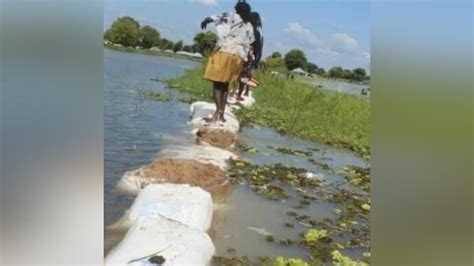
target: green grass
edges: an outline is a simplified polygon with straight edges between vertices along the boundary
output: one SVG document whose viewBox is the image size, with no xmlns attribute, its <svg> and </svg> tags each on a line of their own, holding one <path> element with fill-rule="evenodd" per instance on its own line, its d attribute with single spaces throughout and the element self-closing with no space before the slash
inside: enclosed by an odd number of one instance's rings
<svg viewBox="0 0 474 266">
<path fill-rule="evenodd" d="M 281 76 L 273 76 L 268 73 L 257 72 L 256 79 L 260 81 L 260 86 L 253 91 L 256 102 L 255 107 L 239 110 L 237 114 L 242 123 L 251 123 L 262 126 L 269 126 L 281 133 L 295 136 L 310 140 L 321 141 L 335 146 L 348 148 L 367 158 L 370 154 L 369 146 L 370 138 L 370 102 L 360 97 L 318 89 L 310 85 L 287 79 Z M 183 76 L 169 81 L 169 85 L 183 91 L 199 95 L 202 100 L 212 100 L 211 83 L 202 78 L 203 69 L 188 70 Z"/>
<path fill-rule="evenodd" d="M 213 101 L 212 90 L 212 83 L 204 79 L 203 78 L 203 69 L 193 69 L 191 70 L 187 70 L 184 75 L 178 77 L 167 81 L 168 87 L 176 89 L 182 92 L 190 93 L 196 96 L 198 100 L 203 101 Z"/>
<path fill-rule="evenodd" d="M 197 58 L 189 56 L 172 53 L 157 51 L 153 51 L 145 49 L 136 49 L 132 47 L 116 46 L 115 46 L 108 44 L 104 44 L 104 47 L 108 49 L 124 52 L 143 54 L 147 55 L 158 56 L 176 58 L 194 61 L 202 61 L 202 59 Z"/>
</svg>

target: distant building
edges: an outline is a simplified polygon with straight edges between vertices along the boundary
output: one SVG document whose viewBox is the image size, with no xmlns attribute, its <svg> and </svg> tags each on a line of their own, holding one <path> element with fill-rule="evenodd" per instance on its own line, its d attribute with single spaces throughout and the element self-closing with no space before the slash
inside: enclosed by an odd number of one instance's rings
<svg viewBox="0 0 474 266">
<path fill-rule="evenodd" d="M 166 50 L 163 51 L 169 53 L 174 53 L 174 51 L 170 49 L 166 49 Z"/>
<path fill-rule="evenodd" d="M 309 74 L 301 68 L 295 68 L 297 69 L 293 69 L 291 72 L 305 76 L 306 76 Z"/>
<path fill-rule="evenodd" d="M 152 51 L 156 51 L 160 52 L 163 51 L 159 48 L 157 47 L 153 47 L 149 49 Z"/>
</svg>

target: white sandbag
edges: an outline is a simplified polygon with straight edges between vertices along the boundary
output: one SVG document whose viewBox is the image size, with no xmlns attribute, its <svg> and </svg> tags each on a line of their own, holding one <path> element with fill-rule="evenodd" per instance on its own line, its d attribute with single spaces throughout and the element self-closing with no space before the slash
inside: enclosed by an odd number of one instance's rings
<svg viewBox="0 0 474 266">
<path fill-rule="evenodd" d="M 227 161 L 230 159 L 237 160 L 238 156 L 229 151 L 211 146 L 205 145 L 193 145 L 187 146 L 173 145 L 160 152 L 158 156 L 159 159 L 176 159 L 193 160 L 205 164 L 211 164 L 220 168 L 221 170 L 226 171 L 228 167 Z M 126 172 L 119 181 L 116 186 L 116 191 L 122 193 L 132 195 L 137 195 L 141 190 L 154 181 L 141 175 L 142 171 L 142 167 L 138 169 Z"/>
<path fill-rule="evenodd" d="M 215 251 L 215 248 L 211 239 L 206 233 L 189 227 L 177 222 L 165 218 L 161 216 L 153 217 L 142 216 L 138 218 L 125 237 L 109 254 L 105 260 L 105 265 L 137 265 L 135 266 L 151 265 L 148 261 L 150 255 L 162 256 L 165 259 L 164 266 L 182 265 L 190 265 L 203 266 L 208 265 Z M 137 261 L 134 260 L 141 259 Z"/>
<path fill-rule="evenodd" d="M 241 101 L 237 101 L 235 95 L 231 96 L 228 100 L 229 104 L 231 104 L 232 107 L 235 107 L 235 109 L 239 109 L 239 105 L 240 106 L 247 108 L 248 108 L 254 105 L 255 103 L 255 99 L 253 98 L 253 94 L 251 90 L 249 93 L 249 96 L 241 96 L 245 99 Z"/>
<path fill-rule="evenodd" d="M 238 156 L 230 151 L 207 145 L 186 145 L 188 146 L 175 145 L 166 148 L 160 152 L 158 157 L 166 159 L 168 158 L 173 159 L 185 159 L 194 160 L 201 163 L 214 165 L 225 171 L 228 167 L 227 161 L 230 159 L 237 160 Z"/>
<path fill-rule="evenodd" d="M 150 184 L 143 189 L 135 200 L 127 216 L 128 220 L 134 221 L 143 216 L 147 216 L 156 217 L 161 216 L 181 223 L 195 229 L 203 231 L 207 231 L 210 227 L 212 219 L 213 206 L 212 197 L 209 193 L 198 187 L 192 187 L 188 185 L 166 184 Z"/>
<path fill-rule="evenodd" d="M 196 128 L 203 127 L 213 128 L 223 130 L 227 130 L 237 135 L 240 127 L 240 123 L 232 112 L 231 108 L 226 108 L 224 117 L 226 120 L 226 122 L 209 123 L 204 120 L 204 118 L 211 118 L 215 111 L 215 104 L 204 102 L 196 102 L 191 105 L 190 109 L 192 116 L 191 124 Z"/>
</svg>

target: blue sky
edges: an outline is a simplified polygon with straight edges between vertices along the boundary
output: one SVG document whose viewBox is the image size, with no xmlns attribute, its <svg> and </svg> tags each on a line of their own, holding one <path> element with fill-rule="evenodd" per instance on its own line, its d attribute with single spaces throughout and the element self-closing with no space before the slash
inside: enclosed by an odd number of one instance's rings
<svg viewBox="0 0 474 266">
<path fill-rule="evenodd" d="M 293 48 L 303 49 L 310 61 L 326 69 L 338 65 L 348 68 L 362 67 L 370 71 L 370 5 L 368 0 L 347 0 L 343 1 L 331 0 L 320 1 L 316 0 L 248 0 L 253 10 L 259 12 L 263 18 L 263 33 L 265 38 L 264 57 L 275 51 L 284 53 Z M 182 40 L 186 43 L 192 43 L 193 36 L 200 31 L 200 22 L 207 16 L 233 10 L 236 0 L 104 0 L 104 29 L 108 28 L 116 18 L 127 15 L 135 18 L 143 25 L 150 25 L 158 29 L 163 37 L 173 40 Z"/>
</svg>

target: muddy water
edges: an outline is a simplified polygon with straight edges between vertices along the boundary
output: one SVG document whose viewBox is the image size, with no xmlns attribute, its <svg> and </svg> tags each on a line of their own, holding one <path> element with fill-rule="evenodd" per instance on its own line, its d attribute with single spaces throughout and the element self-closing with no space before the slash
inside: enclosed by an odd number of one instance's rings
<svg viewBox="0 0 474 266">
<path fill-rule="evenodd" d="M 277 243 L 281 240 L 289 239 L 295 241 L 301 238 L 299 234 L 308 230 L 305 226 L 296 222 L 293 218 L 287 215 L 287 211 L 295 211 L 302 215 L 307 215 L 318 220 L 325 218 L 335 219 L 335 214 L 333 210 L 337 205 L 322 201 L 312 202 L 307 209 L 295 209 L 299 201 L 296 195 L 286 200 L 280 201 L 269 200 L 253 192 L 247 184 L 236 186 L 222 206 L 218 209 L 216 231 L 214 238 L 218 256 L 231 257 L 236 256 L 240 257 L 247 256 L 254 259 L 263 256 L 273 258 L 280 256 L 307 258 L 307 251 L 296 244 L 288 246 Z M 241 142 L 246 145 L 257 149 L 257 151 L 241 153 L 242 157 L 257 165 L 269 165 L 280 163 L 287 166 L 301 168 L 324 176 L 328 184 L 340 182 L 345 178 L 335 173 L 347 166 L 352 165 L 366 168 L 366 162 L 351 152 L 343 149 L 335 149 L 324 144 L 320 144 L 286 136 L 282 136 L 269 128 L 262 128 L 244 127 L 240 133 Z M 312 151 L 312 156 L 304 157 L 279 153 L 275 148 L 284 148 L 303 151 Z M 309 158 L 329 165 L 330 170 L 326 170 L 308 161 Z M 275 241 L 271 243 L 267 242 L 265 236 L 269 234 L 273 235 Z M 290 228 L 284 225 L 291 222 L 294 227 Z"/>
<path fill-rule="evenodd" d="M 110 225 L 119 219 L 130 206 L 135 198 L 114 193 L 113 189 L 124 172 L 135 169 L 150 162 L 160 150 L 173 143 L 193 143 L 195 138 L 189 133 L 189 105 L 177 101 L 163 102 L 141 99 L 136 92 L 141 89 L 167 93 L 176 96 L 177 92 L 164 88 L 163 84 L 149 80 L 158 76 L 168 78 L 178 75 L 187 69 L 198 66 L 198 63 L 170 58 L 156 57 L 104 50 L 105 92 L 105 115 L 104 119 L 105 165 L 105 226 Z M 258 257 L 263 256 L 275 257 L 280 255 L 305 258 L 308 252 L 296 244 L 289 246 L 278 244 L 278 240 L 299 240 L 298 234 L 308 230 L 286 214 L 299 204 L 295 196 L 283 201 L 268 200 L 252 192 L 246 184 L 234 186 L 225 196 L 225 201 L 218 205 L 215 214 L 215 224 L 211 233 L 217 249 L 217 255 L 229 257 L 236 256 Z M 258 165 L 269 165 L 277 163 L 306 169 L 313 172 L 322 174 L 329 183 L 341 182 L 344 178 L 334 173 L 348 165 L 367 166 L 364 161 L 350 152 L 331 148 L 325 145 L 282 136 L 267 128 L 244 127 L 239 135 L 243 144 L 256 148 L 259 152 L 242 152 L 242 157 Z M 304 214 L 316 219 L 334 218 L 334 204 L 316 200 L 308 208 L 295 210 L 300 214 Z M 309 162 L 308 158 L 280 153 L 274 148 L 286 148 L 312 152 L 312 158 L 329 166 L 331 171 Z M 113 230 L 105 230 L 105 249 L 106 254 L 123 236 L 124 232 Z M 265 240 L 267 234 L 273 235 L 276 242 L 270 243 Z M 283 225 L 286 223 L 294 224 L 292 228 Z"/>
</svg>

